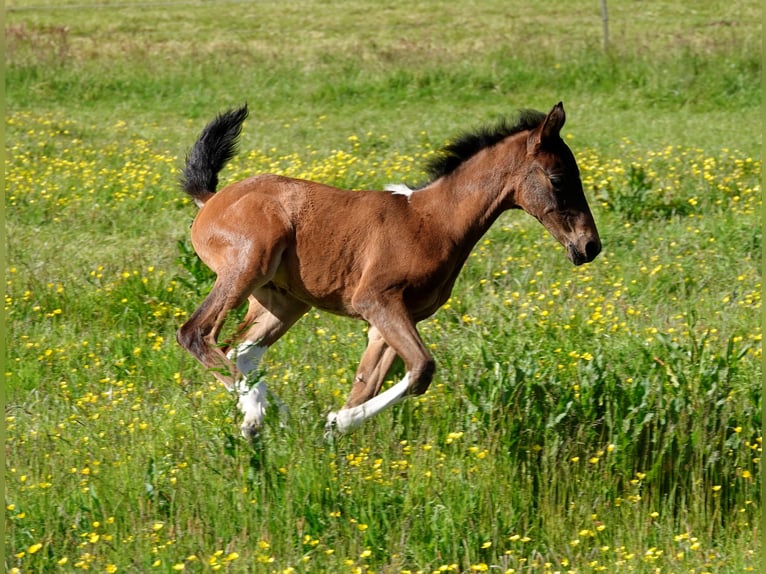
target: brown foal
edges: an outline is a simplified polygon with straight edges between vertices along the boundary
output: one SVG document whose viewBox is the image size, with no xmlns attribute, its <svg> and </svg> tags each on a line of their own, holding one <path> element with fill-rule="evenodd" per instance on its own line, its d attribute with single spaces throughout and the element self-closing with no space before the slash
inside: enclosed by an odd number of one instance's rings
<svg viewBox="0 0 766 574">
<path fill-rule="evenodd" d="M 435 371 L 435 362 L 419 336 L 415 323 L 432 315 L 449 297 L 456 278 L 475 244 L 504 210 L 520 208 L 536 218 L 566 249 L 569 258 L 576 266 L 593 260 L 602 249 L 598 233 L 585 197 L 575 158 L 559 134 L 566 118 L 561 102 L 547 114 L 525 111 L 518 122 L 465 135 L 446 147 L 429 168 L 430 182 L 414 191 L 399 185 L 388 191 L 346 191 L 319 183 L 273 175 L 259 175 L 231 184 L 216 193 L 218 173 L 235 152 L 241 126 L 247 116 L 247 106 L 224 113 L 207 125 L 188 155 L 181 186 L 201 208 L 191 228 L 192 243 L 201 260 L 218 275 L 207 298 L 178 332 L 176 339 L 229 389 L 239 394 L 239 407 L 244 412 L 243 435 L 252 437 L 261 425 L 269 395 L 264 381 L 254 382 L 262 354 L 312 307 L 367 321 L 369 340 L 345 406 L 328 415 L 327 428 L 345 433 L 406 396 L 425 393 Z M 248 300 L 249 308 L 232 346 L 221 348 L 216 341 L 228 312 Z M 403 379 L 381 394 L 381 386 L 396 356 L 403 360 L 406 373 Z"/>
</svg>

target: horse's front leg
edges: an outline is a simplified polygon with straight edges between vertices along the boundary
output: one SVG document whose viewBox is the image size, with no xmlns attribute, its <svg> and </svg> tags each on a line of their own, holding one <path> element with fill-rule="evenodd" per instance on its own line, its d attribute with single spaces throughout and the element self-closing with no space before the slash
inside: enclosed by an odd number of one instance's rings
<svg viewBox="0 0 766 574">
<path fill-rule="evenodd" d="M 351 408 L 366 402 L 378 394 L 386 376 L 396 358 L 396 353 L 385 341 L 376 327 L 370 325 L 368 333 L 368 343 L 357 371 L 351 392 L 343 408 Z"/>
<path fill-rule="evenodd" d="M 417 331 L 413 320 L 401 300 L 390 300 L 384 303 L 373 298 L 370 302 L 358 301 L 354 305 L 363 310 L 362 315 L 378 331 L 377 336 L 381 337 L 395 354 L 389 356 L 385 350 L 380 357 L 392 362 L 396 354 L 403 358 L 406 371 L 404 378 L 387 390 L 355 406 L 349 406 L 350 398 L 346 406 L 337 412 L 331 412 L 327 418 L 326 430 L 331 431 L 348 432 L 358 427 L 365 421 L 404 399 L 408 395 L 415 395 L 425 393 L 431 381 L 435 370 L 435 362 L 424 345 Z M 375 356 L 371 350 L 370 357 Z M 359 391 L 361 397 L 363 392 Z"/>
</svg>

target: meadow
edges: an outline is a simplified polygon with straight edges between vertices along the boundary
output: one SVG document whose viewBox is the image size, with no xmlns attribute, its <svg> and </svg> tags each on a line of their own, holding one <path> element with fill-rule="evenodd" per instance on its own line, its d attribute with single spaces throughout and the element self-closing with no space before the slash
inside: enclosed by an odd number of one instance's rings
<svg viewBox="0 0 766 574">
<path fill-rule="evenodd" d="M 755 2 L 610 3 L 610 51 L 603 52 L 598 3 L 574 0 L 565 8 L 518 2 L 345 2 L 95 3 L 87 10 L 74 0 L 6 3 L 5 226 L 5 568 L 7 572 L 295 572 L 722 573 L 756 571 L 761 565 L 762 335 L 761 124 L 761 7 Z M 364 324 L 311 311 L 266 355 L 264 376 L 291 414 L 271 413 L 259 441 L 241 439 L 234 399 L 175 343 L 175 332 L 206 294 L 212 278 L 189 248 L 188 229 L 197 208 L 177 188 L 178 170 L 199 129 L 217 112 L 247 100 L 252 110 L 242 136 L 241 151 L 221 175 L 223 184 L 259 172 L 281 173 L 354 189 L 423 181 L 423 166 L 451 136 L 526 107 L 546 110 L 562 99 L 569 114 L 563 132 L 576 156 L 605 249 L 593 263 L 576 269 L 540 225 L 522 213 L 506 213 L 473 251 L 448 303 L 419 329 L 437 360 L 437 374 L 429 392 L 386 411 L 349 436 L 325 439 L 324 415 L 344 402 L 366 341 Z"/>
</svg>

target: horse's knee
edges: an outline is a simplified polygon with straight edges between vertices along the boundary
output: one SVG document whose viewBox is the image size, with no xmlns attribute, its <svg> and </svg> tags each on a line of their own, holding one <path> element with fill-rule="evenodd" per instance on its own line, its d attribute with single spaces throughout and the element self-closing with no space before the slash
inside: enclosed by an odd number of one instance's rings
<svg viewBox="0 0 766 574">
<path fill-rule="evenodd" d="M 429 387 L 436 369 L 436 364 L 434 359 L 429 357 L 412 369 L 410 373 L 410 384 L 408 394 L 417 396 L 425 393 Z"/>
</svg>

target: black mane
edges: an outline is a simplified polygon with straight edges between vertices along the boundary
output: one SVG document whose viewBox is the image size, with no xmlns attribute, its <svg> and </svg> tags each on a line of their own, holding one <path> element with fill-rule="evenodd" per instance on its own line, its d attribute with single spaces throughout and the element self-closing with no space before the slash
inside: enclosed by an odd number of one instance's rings
<svg viewBox="0 0 766 574">
<path fill-rule="evenodd" d="M 464 134 L 445 146 L 426 166 L 426 171 L 429 176 L 429 181 L 434 181 L 439 178 L 450 174 L 464 162 L 482 150 L 492 146 L 510 136 L 520 132 L 538 127 L 546 117 L 544 113 L 534 110 L 520 110 L 518 119 L 512 123 L 506 119 L 500 121 L 496 126 L 486 126 L 474 132 Z"/>
</svg>

